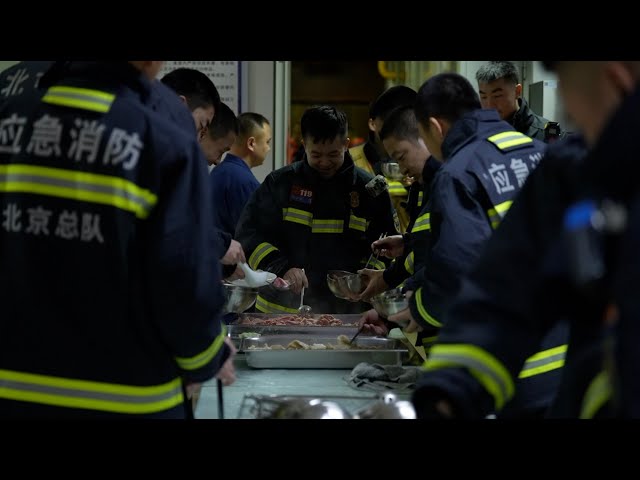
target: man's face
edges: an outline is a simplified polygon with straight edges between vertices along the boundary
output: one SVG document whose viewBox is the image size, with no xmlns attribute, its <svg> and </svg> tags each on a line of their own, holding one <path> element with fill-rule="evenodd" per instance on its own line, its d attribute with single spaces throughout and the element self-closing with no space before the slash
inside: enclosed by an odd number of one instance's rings
<svg viewBox="0 0 640 480">
<path fill-rule="evenodd" d="M 254 167 L 257 166 L 262 165 L 268 154 L 271 149 L 270 143 L 272 138 L 272 130 L 270 125 L 265 123 L 263 128 L 258 130 L 254 138 L 255 138 L 252 163 Z"/>
<path fill-rule="evenodd" d="M 395 136 L 390 136 L 384 139 L 383 144 L 386 151 L 394 161 L 398 162 L 402 175 L 413 177 L 420 179 L 426 160 L 430 153 L 421 137 L 415 142 L 405 139 L 400 139 Z"/>
<path fill-rule="evenodd" d="M 198 107 L 192 111 L 192 116 L 193 116 L 199 141 L 201 142 L 208 134 L 208 127 L 214 117 L 215 111 L 213 105 L 210 105 L 206 107 Z"/>
<path fill-rule="evenodd" d="M 236 137 L 235 133 L 233 131 L 229 131 L 226 136 L 217 139 L 213 139 L 210 134 L 206 135 L 200 144 L 205 154 L 205 156 L 209 165 L 218 165 L 220 162 L 223 154 L 228 151 L 235 141 Z"/>
<path fill-rule="evenodd" d="M 419 121 L 418 126 L 419 133 L 426 146 L 426 147 L 433 157 L 442 162 L 444 161 L 442 150 L 442 138 L 435 126 L 430 123 L 426 125 Z"/>
<path fill-rule="evenodd" d="M 350 139 L 337 137 L 330 141 L 316 142 L 309 138 L 304 139 L 304 147 L 310 167 L 317 171 L 322 177 L 327 179 L 333 177 L 342 166 L 344 162 L 344 158 Z"/>
<path fill-rule="evenodd" d="M 496 109 L 503 120 L 510 117 L 518 108 L 517 100 L 521 93 L 522 88 L 521 84 L 515 85 L 502 78 L 488 83 L 479 83 L 479 94 L 482 107 L 488 109 Z"/>
</svg>

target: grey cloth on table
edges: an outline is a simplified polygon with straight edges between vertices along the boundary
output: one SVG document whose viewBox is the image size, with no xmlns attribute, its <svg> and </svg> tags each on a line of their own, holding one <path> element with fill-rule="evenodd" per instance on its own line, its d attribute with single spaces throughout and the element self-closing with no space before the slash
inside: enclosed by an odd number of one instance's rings
<svg viewBox="0 0 640 480">
<path fill-rule="evenodd" d="M 405 367 L 394 365 L 384 365 L 361 362 L 353 368 L 349 375 L 345 376 L 345 380 L 350 387 L 360 390 L 385 391 L 408 391 L 414 388 L 416 383 L 422 372 L 421 367 L 415 366 L 409 366 Z"/>
</svg>

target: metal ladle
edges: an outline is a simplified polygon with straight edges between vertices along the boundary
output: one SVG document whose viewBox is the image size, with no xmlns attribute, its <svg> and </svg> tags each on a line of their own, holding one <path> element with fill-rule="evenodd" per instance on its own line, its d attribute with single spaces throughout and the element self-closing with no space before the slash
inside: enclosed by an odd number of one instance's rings
<svg viewBox="0 0 640 480">
<path fill-rule="evenodd" d="M 301 292 L 300 305 L 298 309 L 299 314 L 305 316 L 310 315 L 312 310 L 310 306 L 306 305 L 304 305 L 304 301 L 303 303 L 304 297 L 305 288 L 303 285 Z M 304 273 L 304 269 L 301 269 L 303 273 Z"/>
</svg>

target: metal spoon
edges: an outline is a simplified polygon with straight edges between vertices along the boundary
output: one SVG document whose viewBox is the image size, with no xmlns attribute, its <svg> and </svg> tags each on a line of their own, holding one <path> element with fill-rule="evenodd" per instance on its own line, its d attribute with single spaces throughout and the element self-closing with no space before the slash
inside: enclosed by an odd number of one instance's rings
<svg viewBox="0 0 640 480">
<path fill-rule="evenodd" d="M 298 310 L 299 314 L 304 315 L 302 316 L 310 315 L 311 311 L 312 310 L 310 306 L 306 305 L 304 305 L 304 301 L 303 303 L 304 297 L 305 288 L 303 285 L 301 292 L 300 306 L 299 306 Z M 304 269 L 301 269 L 303 273 L 304 273 Z"/>
</svg>

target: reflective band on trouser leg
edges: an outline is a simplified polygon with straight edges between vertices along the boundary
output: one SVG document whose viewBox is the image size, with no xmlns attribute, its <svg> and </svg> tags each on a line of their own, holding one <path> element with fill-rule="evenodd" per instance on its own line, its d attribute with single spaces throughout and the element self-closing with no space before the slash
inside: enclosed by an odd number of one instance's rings
<svg viewBox="0 0 640 480">
<path fill-rule="evenodd" d="M 494 208 L 487 210 L 492 229 L 496 229 L 504 217 L 514 201 L 509 200 L 504 202 L 497 205 Z"/>
<path fill-rule="evenodd" d="M 52 196 L 79 201 L 108 205 L 132 212 L 139 218 L 146 218 L 157 201 L 157 196 L 150 191 L 142 188 L 132 182 L 119 177 L 88 173 L 79 171 L 20 164 L 0 165 L 0 192 L 21 192 Z"/>
<path fill-rule="evenodd" d="M 202 367 L 211 361 L 219 351 L 225 339 L 227 330 L 226 325 L 222 325 L 222 330 L 209 346 L 207 349 L 192 357 L 176 357 L 175 359 L 181 369 L 188 370 L 194 370 Z"/>
<path fill-rule="evenodd" d="M 592 419 L 597 413 L 609 400 L 612 396 L 612 388 L 610 376 L 608 371 L 604 370 L 597 375 L 592 381 L 586 391 L 583 401 L 579 419 Z"/>
<path fill-rule="evenodd" d="M 182 403 L 183 399 L 181 380 L 177 378 L 165 384 L 150 386 L 135 386 L 74 379 L 29 373 L 7 370 L 0 370 L 0 398 L 72 408 L 95 410 L 129 414 L 146 414 L 158 412 L 170 409 Z"/>
<path fill-rule="evenodd" d="M 545 373 L 563 367 L 567 348 L 566 344 L 539 352 L 527 359 L 520 373 L 518 378 L 527 378 L 536 375 Z"/>
<path fill-rule="evenodd" d="M 424 307 L 423 303 L 422 294 L 422 286 L 416 290 L 415 295 L 416 306 L 419 313 L 424 320 L 426 322 L 430 324 L 435 327 L 439 328 L 443 325 L 428 313 Z"/>
<path fill-rule="evenodd" d="M 271 244 L 266 242 L 262 242 L 255 248 L 253 252 L 250 256 L 248 261 L 249 265 L 252 269 L 257 270 L 261 261 L 268 255 L 272 252 L 278 250 L 276 247 Z"/>
<path fill-rule="evenodd" d="M 262 296 L 258 295 L 256 302 L 256 309 L 264 313 L 268 313 L 285 314 L 290 313 L 297 314 L 298 310 L 294 308 L 287 307 L 270 302 L 263 298 Z"/>
<path fill-rule="evenodd" d="M 97 90 L 66 86 L 54 86 L 49 88 L 42 98 L 42 102 L 63 106 L 104 113 L 108 112 L 115 98 L 114 94 Z"/>
<path fill-rule="evenodd" d="M 431 348 L 429 357 L 422 367 L 428 371 L 451 367 L 466 368 L 483 386 L 494 398 L 496 409 L 501 409 L 514 393 L 514 384 L 510 374 L 503 364 L 488 352 L 474 345 L 462 344 L 436 344 Z"/>
</svg>

